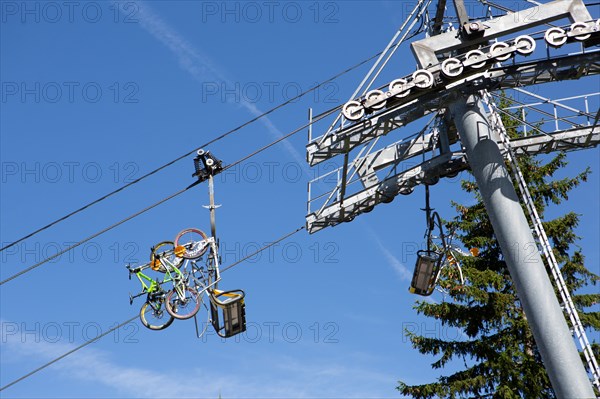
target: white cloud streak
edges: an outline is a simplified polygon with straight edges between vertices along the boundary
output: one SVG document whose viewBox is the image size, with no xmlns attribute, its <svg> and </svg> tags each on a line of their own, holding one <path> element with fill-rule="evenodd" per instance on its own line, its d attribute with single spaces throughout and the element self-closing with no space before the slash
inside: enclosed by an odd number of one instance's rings
<svg viewBox="0 0 600 399">
<path fill-rule="evenodd" d="M 204 83 L 211 79 L 220 81 L 228 87 L 235 87 L 233 80 L 227 77 L 211 58 L 192 45 L 155 13 L 147 2 L 137 2 L 139 11 L 136 16 L 139 20 L 142 27 L 156 39 L 168 48 L 177 58 L 182 69 L 188 73 L 199 83 Z M 310 176 L 309 170 L 303 157 L 287 140 L 281 143 L 298 164 L 302 165 L 305 173 Z M 264 117 L 259 120 L 275 138 L 280 138 L 284 135 L 272 122 L 268 117 Z M 242 98 L 239 105 L 254 117 L 257 117 L 263 113 L 256 105 Z"/>
<path fill-rule="evenodd" d="M 402 281 L 411 281 L 412 277 L 412 273 L 388 248 L 384 246 L 381 240 L 377 234 L 369 227 L 366 227 L 368 233 L 378 246 L 383 255 L 386 259 L 388 263 L 396 273 Z"/>
<path fill-rule="evenodd" d="M 180 359 L 166 355 L 158 357 L 156 364 L 145 367 L 128 367 L 115 362 L 107 352 L 89 347 L 62 360 L 43 372 L 52 374 L 51 380 L 65 378 L 82 382 L 93 382 L 115 391 L 118 396 L 152 398 L 176 397 L 180 398 L 197 397 L 255 398 L 288 397 L 300 398 L 319 397 L 396 397 L 392 383 L 396 377 L 354 365 L 349 365 L 345 359 L 320 358 L 301 361 L 286 355 L 255 355 L 250 359 L 229 363 L 234 366 L 222 374 L 210 367 L 219 365 L 214 362 L 198 362 L 196 366 L 189 368 L 190 359 Z M 3 352 L 10 352 L 11 363 L 37 363 L 47 361 L 72 349 L 72 344 L 24 341 L 14 338 L 4 343 Z M 39 381 L 31 392 L 45 392 Z M 24 381 L 19 384 L 29 383 Z"/>
</svg>

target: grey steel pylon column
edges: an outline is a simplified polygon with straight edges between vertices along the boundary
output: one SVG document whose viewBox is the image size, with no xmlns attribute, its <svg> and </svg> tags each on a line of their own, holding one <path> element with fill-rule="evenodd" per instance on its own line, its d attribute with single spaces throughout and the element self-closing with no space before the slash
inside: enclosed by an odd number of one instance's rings
<svg viewBox="0 0 600 399">
<path fill-rule="evenodd" d="M 502 155 L 495 140 L 480 98 L 476 95 L 458 98 L 449 107 L 473 173 L 507 265 L 553 387 L 558 398 L 578 399 L 595 397 L 591 383 L 588 377 L 545 269 L 543 263 L 512 182 L 506 169 Z"/>
</svg>

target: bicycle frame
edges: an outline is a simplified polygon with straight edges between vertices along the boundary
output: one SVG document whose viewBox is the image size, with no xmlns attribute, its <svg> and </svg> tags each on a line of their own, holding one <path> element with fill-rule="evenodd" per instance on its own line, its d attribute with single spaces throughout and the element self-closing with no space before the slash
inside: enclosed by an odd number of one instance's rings
<svg viewBox="0 0 600 399">
<path fill-rule="evenodd" d="M 207 298 L 210 305 L 211 309 L 208 309 L 207 321 L 201 329 L 198 325 L 198 318 L 194 316 L 197 337 L 201 338 L 207 330 L 209 325 L 212 325 L 220 336 L 223 336 L 215 325 L 213 318 L 214 311 L 212 310 L 212 305 L 217 295 L 222 295 L 217 289 L 219 281 L 221 280 L 220 271 L 220 265 L 215 238 L 211 237 L 207 240 L 210 247 L 210 253 L 207 268 L 203 266 L 198 267 L 195 261 L 191 261 L 191 270 L 187 273 L 187 262 L 184 267 L 184 273 L 186 276 L 186 283 L 193 286 L 199 297 L 204 294 Z"/>
<path fill-rule="evenodd" d="M 186 284 L 194 283 L 194 287 L 200 296 L 204 293 L 208 294 L 218 287 L 217 285 L 221 278 L 220 275 L 218 256 L 214 256 L 217 252 L 215 240 L 212 237 L 208 239 L 208 244 L 211 249 L 211 255 L 209 255 L 209 264 L 206 271 L 203 266 L 198 267 L 195 260 L 186 260 L 183 267 Z M 191 263 L 191 269 L 188 273 L 187 268 L 189 263 Z M 200 277 L 196 277 L 199 273 Z"/>
<path fill-rule="evenodd" d="M 134 299 L 145 294 L 151 294 L 162 289 L 162 285 L 166 283 L 173 282 L 175 290 L 178 287 L 177 281 L 184 281 L 184 275 L 178 268 L 166 259 L 159 259 L 166 269 L 162 281 L 156 280 L 143 273 L 143 270 L 149 268 L 151 264 L 146 264 L 136 268 L 132 269 L 127 265 L 130 274 L 135 274 L 142 286 L 142 290 L 140 293 L 133 296 L 130 295 L 130 304 L 132 304 Z M 165 260 L 167 264 L 163 263 Z M 178 295 L 180 295 L 179 290 L 178 291 Z"/>
<path fill-rule="evenodd" d="M 173 288 L 177 294 L 180 299 L 184 299 L 186 287 L 185 282 L 185 277 L 181 270 L 166 257 L 164 255 L 168 254 L 172 254 L 172 251 L 164 251 L 158 259 L 165 268 L 165 279 L 163 280 L 163 284 L 167 282 L 173 282 Z M 185 260 L 184 268 L 187 264 L 187 260 Z"/>
</svg>

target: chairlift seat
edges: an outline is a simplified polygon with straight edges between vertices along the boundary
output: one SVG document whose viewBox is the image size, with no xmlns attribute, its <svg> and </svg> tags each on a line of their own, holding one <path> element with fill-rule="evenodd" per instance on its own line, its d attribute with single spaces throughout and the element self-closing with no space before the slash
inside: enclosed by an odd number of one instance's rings
<svg viewBox="0 0 600 399">
<path fill-rule="evenodd" d="M 428 296 L 432 294 L 435 286 L 442 257 L 442 254 L 434 251 L 418 251 L 417 255 L 418 255 L 413 276 L 409 290 L 409 292 L 423 296 Z"/>
<path fill-rule="evenodd" d="M 245 293 L 241 290 L 237 290 L 225 291 L 215 290 L 210 294 L 211 316 L 211 322 L 218 335 L 225 338 L 233 336 L 246 331 L 245 305 L 244 301 Z M 222 323 L 220 322 L 222 318 Z"/>
</svg>

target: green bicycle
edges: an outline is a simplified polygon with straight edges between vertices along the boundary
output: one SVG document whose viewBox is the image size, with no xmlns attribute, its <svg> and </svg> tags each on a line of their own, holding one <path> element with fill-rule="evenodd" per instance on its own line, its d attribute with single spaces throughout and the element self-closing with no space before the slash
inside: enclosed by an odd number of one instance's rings
<svg viewBox="0 0 600 399">
<path fill-rule="evenodd" d="M 145 274 L 143 270 L 149 268 L 148 264 L 133 268 L 129 265 L 127 265 L 130 280 L 134 273 L 142 285 L 142 291 L 136 295 L 130 295 L 130 304 L 133 304 L 134 299 L 146 294 L 146 301 L 141 307 L 139 316 L 143 325 L 149 329 L 154 330 L 161 330 L 166 328 L 171 325 L 174 319 L 166 311 L 165 303 L 166 291 L 162 288 L 162 284 L 168 282 L 170 278 L 165 274 L 162 281 L 156 280 Z"/>
<path fill-rule="evenodd" d="M 173 323 L 174 318 L 184 319 L 192 317 L 199 310 L 200 304 L 197 300 L 197 295 L 193 288 L 187 287 L 184 277 L 178 267 L 184 259 L 175 255 L 173 242 L 164 241 L 158 244 L 151 249 L 150 263 L 133 268 L 128 264 L 129 279 L 134 273 L 142 285 L 142 291 L 134 296 L 130 295 L 130 304 L 134 303 L 133 299 L 146 294 L 146 301 L 140 309 L 140 319 L 144 326 L 152 330 L 163 330 Z M 163 274 L 162 279 L 154 279 L 142 272 L 149 269 Z M 168 292 L 163 289 L 163 284 L 173 283 L 173 289 Z M 172 302 L 171 306 L 166 306 L 167 293 L 175 293 L 169 296 Z"/>
</svg>

